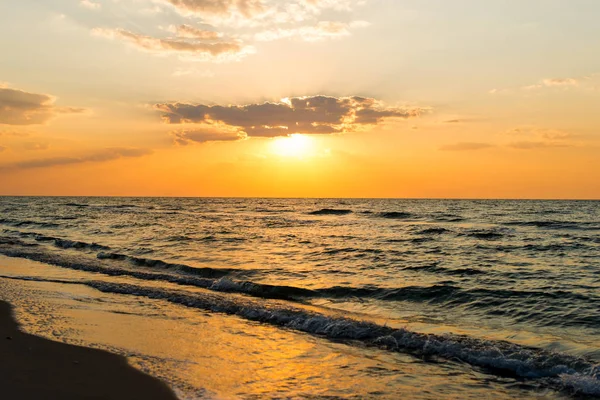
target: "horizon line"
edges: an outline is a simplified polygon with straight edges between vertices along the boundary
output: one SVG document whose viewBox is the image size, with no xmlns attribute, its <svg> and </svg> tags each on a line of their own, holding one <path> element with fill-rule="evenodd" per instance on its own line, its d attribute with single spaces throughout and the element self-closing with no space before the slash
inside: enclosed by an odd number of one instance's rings
<svg viewBox="0 0 600 400">
<path fill-rule="evenodd" d="M 138 196 L 130 195 L 20 195 L 0 194 L 0 198 L 13 197 L 63 198 L 146 198 L 151 199 L 162 198 L 166 199 L 170 198 L 175 199 L 257 199 L 306 200 L 448 200 L 479 201 L 483 200 L 496 201 L 600 201 L 600 198 L 515 198 L 471 197 L 376 197 L 321 197 L 269 196 L 168 196 L 170 195 L 162 196 L 142 195 Z"/>
</svg>

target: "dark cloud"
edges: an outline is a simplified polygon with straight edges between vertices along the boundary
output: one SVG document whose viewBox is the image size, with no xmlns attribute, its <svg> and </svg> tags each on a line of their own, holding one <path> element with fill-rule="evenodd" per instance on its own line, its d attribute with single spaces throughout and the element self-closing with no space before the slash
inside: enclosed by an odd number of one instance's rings
<svg viewBox="0 0 600 400">
<path fill-rule="evenodd" d="M 454 144 L 445 145 L 439 148 L 443 151 L 468 151 L 479 150 L 494 147 L 494 145 L 489 143 L 469 142 L 462 142 Z"/>
<path fill-rule="evenodd" d="M 200 105 L 181 103 L 166 103 L 154 105 L 160 111 L 165 122 L 169 124 L 200 124 L 196 127 L 219 127 L 252 137 L 277 137 L 296 133 L 307 134 L 327 134 L 356 131 L 361 127 L 379 124 L 385 119 L 396 118 L 404 119 L 420 115 L 425 110 L 421 108 L 406 108 L 386 107 L 374 99 L 359 97 L 345 97 L 312 96 L 286 99 L 279 103 L 267 103 L 236 106 Z"/>
<path fill-rule="evenodd" d="M 41 94 L 31 93 L 15 89 L 0 87 L 0 124 L 15 125 L 25 125 L 44 124 L 54 117 L 59 114 L 71 114 L 84 112 L 85 110 L 81 108 L 67 107 L 58 107 L 54 105 L 55 97 L 45 94 Z"/>
<path fill-rule="evenodd" d="M 0 171 L 5 170 L 19 170 L 69 165 L 87 163 L 94 163 L 110 161 L 125 158 L 139 157 L 151 154 L 153 152 L 149 149 L 129 148 L 108 148 L 101 151 L 84 156 L 78 157 L 59 157 L 29 160 L 0 165 Z"/>
</svg>

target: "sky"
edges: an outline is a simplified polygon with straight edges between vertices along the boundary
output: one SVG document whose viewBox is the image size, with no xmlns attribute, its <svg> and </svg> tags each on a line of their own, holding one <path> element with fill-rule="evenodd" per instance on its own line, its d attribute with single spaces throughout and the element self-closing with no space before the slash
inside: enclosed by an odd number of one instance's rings
<svg viewBox="0 0 600 400">
<path fill-rule="evenodd" d="M 170 196 L 464 198 L 600 199 L 600 23 L 600 2 L 594 0 L 36 0 L 0 1 L 0 195 Z"/>
</svg>

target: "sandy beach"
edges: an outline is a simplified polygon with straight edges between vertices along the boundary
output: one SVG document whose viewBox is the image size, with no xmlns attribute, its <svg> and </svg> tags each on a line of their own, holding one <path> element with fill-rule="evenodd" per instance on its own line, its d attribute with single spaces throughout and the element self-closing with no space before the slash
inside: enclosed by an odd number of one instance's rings
<svg viewBox="0 0 600 400">
<path fill-rule="evenodd" d="M 167 385 L 129 366 L 124 358 L 104 351 L 60 343 L 21 332 L 12 315 L 12 308 L 8 303 L 0 302 L 0 357 L 3 361 L 0 365 L 0 385 L 2 389 L 2 398 L 7 400 L 14 399 L 129 399 L 177 399 Z"/>
</svg>

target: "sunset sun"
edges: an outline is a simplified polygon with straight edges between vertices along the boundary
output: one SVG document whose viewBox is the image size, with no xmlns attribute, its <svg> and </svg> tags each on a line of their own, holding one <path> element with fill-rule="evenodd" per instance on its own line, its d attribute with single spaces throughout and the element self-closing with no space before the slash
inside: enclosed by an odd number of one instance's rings
<svg viewBox="0 0 600 400">
<path fill-rule="evenodd" d="M 301 158 L 309 156 L 313 153 L 315 145 L 313 139 L 306 135 L 298 134 L 293 134 L 287 137 L 280 137 L 273 140 L 271 147 L 273 153 L 279 156 L 289 158 L 293 157 L 296 158 Z"/>
</svg>

